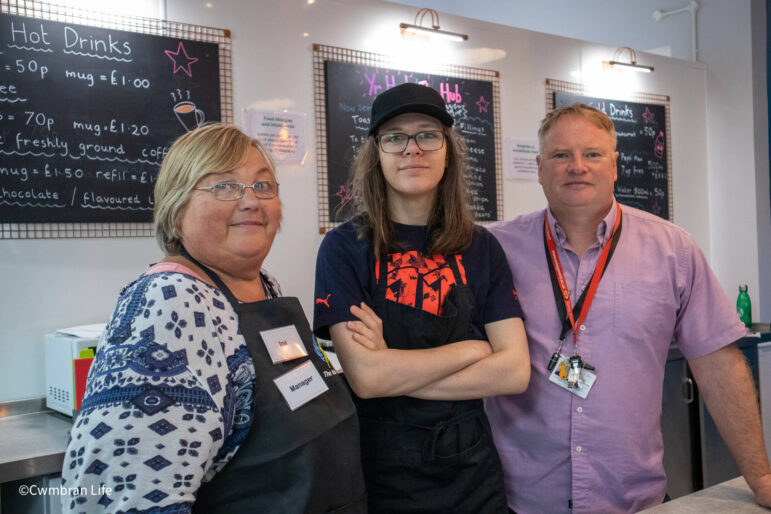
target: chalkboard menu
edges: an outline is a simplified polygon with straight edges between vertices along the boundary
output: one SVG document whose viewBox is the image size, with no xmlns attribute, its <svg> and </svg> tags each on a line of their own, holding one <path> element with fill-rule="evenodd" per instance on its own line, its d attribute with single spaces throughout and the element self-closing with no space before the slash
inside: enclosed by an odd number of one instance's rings
<svg viewBox="0 0 771 514">
<path fill-rule="evenodd" d="M 152 220 L 153 190 L 159 166 L 172 141 L 203 122 L 221 120 L 218 44 L 143 34 L 4 14 L 0 16 L 0 118 L 2 130 L 0 137 L 0 223 L 75 222 L 148 222 Z"/>
<path fill-rule="evenodd" d="M 497 197 L 495 128 L 494 117 L 495 109 L 492 82 L 384 68 L 327 60 L 324 64 L 326 99 L 326 141 L 328 180 L 328 207 L 331 220 L 342 221 L 339 207 L 351 199 L 349 175 L 355 151 L 367 139 L 372 101 L 378 94 L 401 83 L 409 82 L 427 85 L 439 91 L 455 121 L 454 127 L 465 139 L 468 152 L 467 179 L 472 210 L 477 221 L 496 221 L 499 217 Z"/>
<path fill-rule="evenodd" d="M 617 165 L 618 176 L 614 189 L 615 197 L 619 203 L 640 209 L 670 220 L 672 216 L 671 208 L 667 124 L 667 115 L 665 105 L 605 99 L 561 92 L 553 92 L 555 108 L 567 106 L 577 102 L 581 102 L 601 110 L 613 121 L 617 134 L 617 150 L 619 154 Z"/>
</svg>

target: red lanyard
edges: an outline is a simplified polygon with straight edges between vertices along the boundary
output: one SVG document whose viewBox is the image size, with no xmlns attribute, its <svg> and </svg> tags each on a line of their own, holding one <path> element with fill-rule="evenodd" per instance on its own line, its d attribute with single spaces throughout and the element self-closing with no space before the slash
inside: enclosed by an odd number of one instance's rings
<svg viewBox="0 0 771 514">
<path fill-rule="evenodd" d="M 622 216 L 620 206 L 617 202 L 617 213 L 612 234 L 609 240 L 604 246 L 597 263 L 588 288 L 584 293 L 583 301 L 579 300 L 580 310 L 577 322 L 575 321 L 570 294 L 549 224 L 548 219 L 548 211 L 545 212 L 544 229 L 545 240 L 551 265 L 550 269 L 556 276 L 556 280 L 562 295 L 567 317 L 573 330 L 574 344 L 577 344 L 578 335 L 577 326 L 581 326 L 588 313 L 601 278 L 618 240 L 619 230 Z M 565 332 L 565 321 L 563 318 L 563 332 L 561 340 Z"/>
</svg>

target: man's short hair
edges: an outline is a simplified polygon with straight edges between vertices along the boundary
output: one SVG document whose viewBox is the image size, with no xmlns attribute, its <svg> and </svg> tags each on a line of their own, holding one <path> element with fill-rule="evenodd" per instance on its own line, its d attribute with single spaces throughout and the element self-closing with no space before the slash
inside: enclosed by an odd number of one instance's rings
<svg viewBox="0 0 771 514">
<path fill-rule="evenodd" d="M 585 119 L 598 128 L 603 129 L 611 135 L 614 150 L 615 150 L 617 141 L 617 136 L 613 122 L 604 112 L 583 103 L 578 102 L 568 106 L 562 107 L 548 112 L 542 121 L 538 131 L 539 145 L 542 150 L 543 142 L 547 134 L 557 121 L 567 116 L 578 116 Z"/>
</svg>

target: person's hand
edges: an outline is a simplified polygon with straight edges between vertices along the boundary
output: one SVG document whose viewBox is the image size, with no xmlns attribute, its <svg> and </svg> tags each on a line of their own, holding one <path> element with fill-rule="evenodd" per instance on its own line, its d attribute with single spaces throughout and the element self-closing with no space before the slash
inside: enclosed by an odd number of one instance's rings
<svg viewBox="0 0 771 514">
<path fill-rule="evenodd" d="M 767 508 L 771 508 L 771 474 L 765 474 L 751 484 L 751 487 L 754 493 L 755 497 L 757 503 Z"/>
<path fill-rule="evenodd" d="M 362 302 L 360 306 L 352 305 L 349 311 L 361 321 L 348 321 L 346 326 L 352 333 L 353 340 L 368 349 L 373 350 L 381 350 L 389 348 L 383 338 L 382 321 L 369 306 Z"/>
</svg>

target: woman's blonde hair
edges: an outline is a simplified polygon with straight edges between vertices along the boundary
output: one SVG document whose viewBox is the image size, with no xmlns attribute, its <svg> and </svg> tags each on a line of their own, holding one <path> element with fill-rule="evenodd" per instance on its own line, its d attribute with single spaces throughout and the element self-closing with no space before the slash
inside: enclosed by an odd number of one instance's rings
<svg viewBox="0 0 771 514">
<path fill-rule="evenodd" d="M 432 254 L 452 255 L 462 252 L 470 246 L 474 230 L 474 222 L 468 204 L 465 176 L 465 145 L 461 136 L 446 126 L 444 130 L 447 149 L 447 165 L 438 187 L 436 198 L 428 223 L 429 231 L 428 246 L 427 250 Z M 399 247 L 389 209 L 387 193 L 387 186 L 380 162 L 380 155 L 377 141 L 374 135 L 368 138 L 357 151 L 352 170 L 352 214 L 360 220 L 357 229 L 360 238 L 369 238 L 373 242 L 375 257 L 379 259 L 391 250 Z"/>
<path fill-rule="evenodd" d="M 200 127 L 181 136 L 172 144 L 162 162 L 154 190 L 154 224 L 157 242 L 166 255 L 179 255 L 182 249 L 181 236 L 179 229 L 179 218 L 185 207 L 196 184 L 207 175 L 225 173 L 241 166 L 246 160 L 249 147 L 255 147 L 265 160 L 275 178 L 275 164 L 267 149 L 256 139 L 249 137 L 236 126 L 220 123 L 212 123 Z"/>
</svg>

